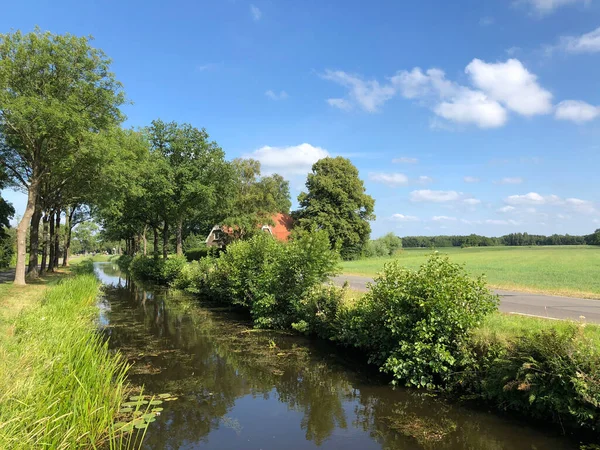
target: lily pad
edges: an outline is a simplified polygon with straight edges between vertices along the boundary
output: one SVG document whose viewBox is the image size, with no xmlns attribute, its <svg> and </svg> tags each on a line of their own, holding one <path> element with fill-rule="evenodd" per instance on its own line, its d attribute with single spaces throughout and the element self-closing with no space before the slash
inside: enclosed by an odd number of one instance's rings
<svg viewBox="0 0 600 450">
<path fill-rule="evenodd" d="M 165 393 L 163 393 L 158 395 L 159 398 L 163 399 L 171 397 L 171 394 Z"/>
<path fill-rule="evenodd" d="M 149 405 L 159 405 L 163 403 L 161 400 L 154 400 L 149 402 Z"/>
<path fill-rule="evenodd" d="M 124 407 L 126 408 L 123 408 L 118 412 L 123 413 L 129 413 L 133 411 L 133 408 L 129 407 Z"/>
</svg>

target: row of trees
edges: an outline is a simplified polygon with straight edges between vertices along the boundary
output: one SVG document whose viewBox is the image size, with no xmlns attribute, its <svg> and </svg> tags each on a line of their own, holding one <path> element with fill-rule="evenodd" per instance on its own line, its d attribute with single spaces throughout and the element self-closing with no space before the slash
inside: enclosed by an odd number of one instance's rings
<svg viewBox="0 0 600 450">
<path fill-rule="evenodd" d="M 102 51 L 91 46 L 89 38 L 54 34 L 37 29 L 31 33 L 0 34 L 0 161 L 3 177 L 0 181 L 27 193 L 27 205 L 16 230 L 17 254 L 15 284 L 25 284 L 27 239 L 29 243 L 28 276 L 37 277 L 40 271 L 54 271 L 62 256 L 63 266 L 68 264 L 73 228 L 92 218 L 101 226 L 101 241 L 123 241 L 126 253 L 148 252 L 150 234 L 152 253 L 167 259 L 170 249 L 181 255 L 186 236 L 207 234 L 214 224 L 230 225 L 234 239 L 246 239 L 255 233 L 278 212 L 289 212 L 291 207 L 289 183 L 278 175 L 262 176 L 259 162 L 247 159 L 226 160 L 224 151 L 201 129 L 185 124 L 155 120 L 148 126 L 133 131 L 121 128 L 124 116 L 119 108 L 127 101 L 122 86 L 110 70 L 111 61 Z M 307 181 L 307 192 L 299 195 L 300 209 L 294 213 L 298 226 L 306 229 L 319 228 L 328 230 L 332 247 L 337 246 L 346 258 L 361 254 L 369 238 L 374 202 L 366 193 L 356 168 L 345 158 L 327 158 L 316 163 Z M 5 224 L 13 209 L 0 202 L 0 224 Z"/>
<path fill-rule="evenodd" d="M 510 246 L 555 245 L 600 245 L 600 228 L 593 233 L 589 235 L 580 236 L 555 234 L 550 236 L 538 235 L 534 235 L 526 233 L 513 233 L 499 237 L 487 237 L 474 234 L 461 236 L 457 235 L 449 236 L 445 235 L 435 236 L 407 236 L 402 238 L 403 248 L 454 247 L 497 246 L 501 245 Z"/>
</svg>

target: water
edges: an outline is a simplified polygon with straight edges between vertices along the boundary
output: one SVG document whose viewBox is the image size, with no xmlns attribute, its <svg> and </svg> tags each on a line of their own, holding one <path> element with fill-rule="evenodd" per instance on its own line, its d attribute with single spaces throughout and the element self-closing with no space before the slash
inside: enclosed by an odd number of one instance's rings
<svg viewBox="0 0 600 450">
<path fill-rule="evenodd" d="M 178 396 L 178 400 L 163 403 L 164 411 L 149 427 L 144 446 L 148 449 L 310 449 L 314 448 L 356 450 L 381 449 L 470 449 L 474 450 L 529 449 L 578 449 L 574 442 L 557 434 L 555 430 L 542 430 L 497 415 L 447 403 L 421 392 L 405 389 L 391 389 L 388 380 L 366 366 L 364 361 L 325 343 L 289 334 L 251 330 L 247 318 L 214 306 L 204 305 L 196 298 L 158 288 L 144 289 L 126 281 L 111 263 L 96 263 L 96 271 L 106 286 L 101 304 L 101 326 L 110 339 L 110 345 L 124 353 L 131 363 L 130 380 L 137 385 L 145 385 L 145 392 L 153 394 L 168 393 Z"/>
</svg>

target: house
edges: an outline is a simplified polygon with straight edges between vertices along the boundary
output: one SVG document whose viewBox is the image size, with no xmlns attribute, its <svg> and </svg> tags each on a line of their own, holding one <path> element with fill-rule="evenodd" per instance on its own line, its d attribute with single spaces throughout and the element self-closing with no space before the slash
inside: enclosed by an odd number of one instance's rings
<svg viewBox="0 0 600 450">
<path fill-rule="evenodd" d="M 274 225 L 262 225 L 261 230 L 270 234 L 280 241 L 284 242 L 288 240 L 290 235 L 293 224 L 293 220 L 290 215 L 282 213 L 276 213 L 271 219 Z M 219 225 L 215 225 L 211 230 L 205 241 L 207 246 L 218 247 L 225 247 L 228 237 L 231 236 L 232 232 L 231 228 Z"/>
</svg>

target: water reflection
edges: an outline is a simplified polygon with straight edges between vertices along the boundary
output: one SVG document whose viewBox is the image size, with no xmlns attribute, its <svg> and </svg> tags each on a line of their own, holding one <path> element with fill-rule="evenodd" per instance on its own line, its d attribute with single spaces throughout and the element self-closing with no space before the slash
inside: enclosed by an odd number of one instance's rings
<svg viewBox="0 0 600 450">
<path fill-rule="evenodd" d="M 139 287 L 122 277 L 117 268 L 110 264 L 96 264 L 97 271 L 106 285 L 101 322 L 113 348 L 117 348 L 125 354 L 132 364 L 130 379 L 134 384 L 144 384 L 148 393 L 170 393 L 178 396 L 179 400 L 165 404 L 161 416 L 149 427 L 145 447 L 149 449 L 267 449 L 344 448 L 349 449 L 573 449 L 578 447 L 566 439 L 533 429 L 499 417 L 451 405 L 411 390 L 393 390 L 378 374 L 368 371 L 360 360 L 356 362 L 333 347 L 289 334 L 250 330 L 246 318 L 218 308 L 200 305 L 197 299 L 166 290 Z"/>
</svg>

